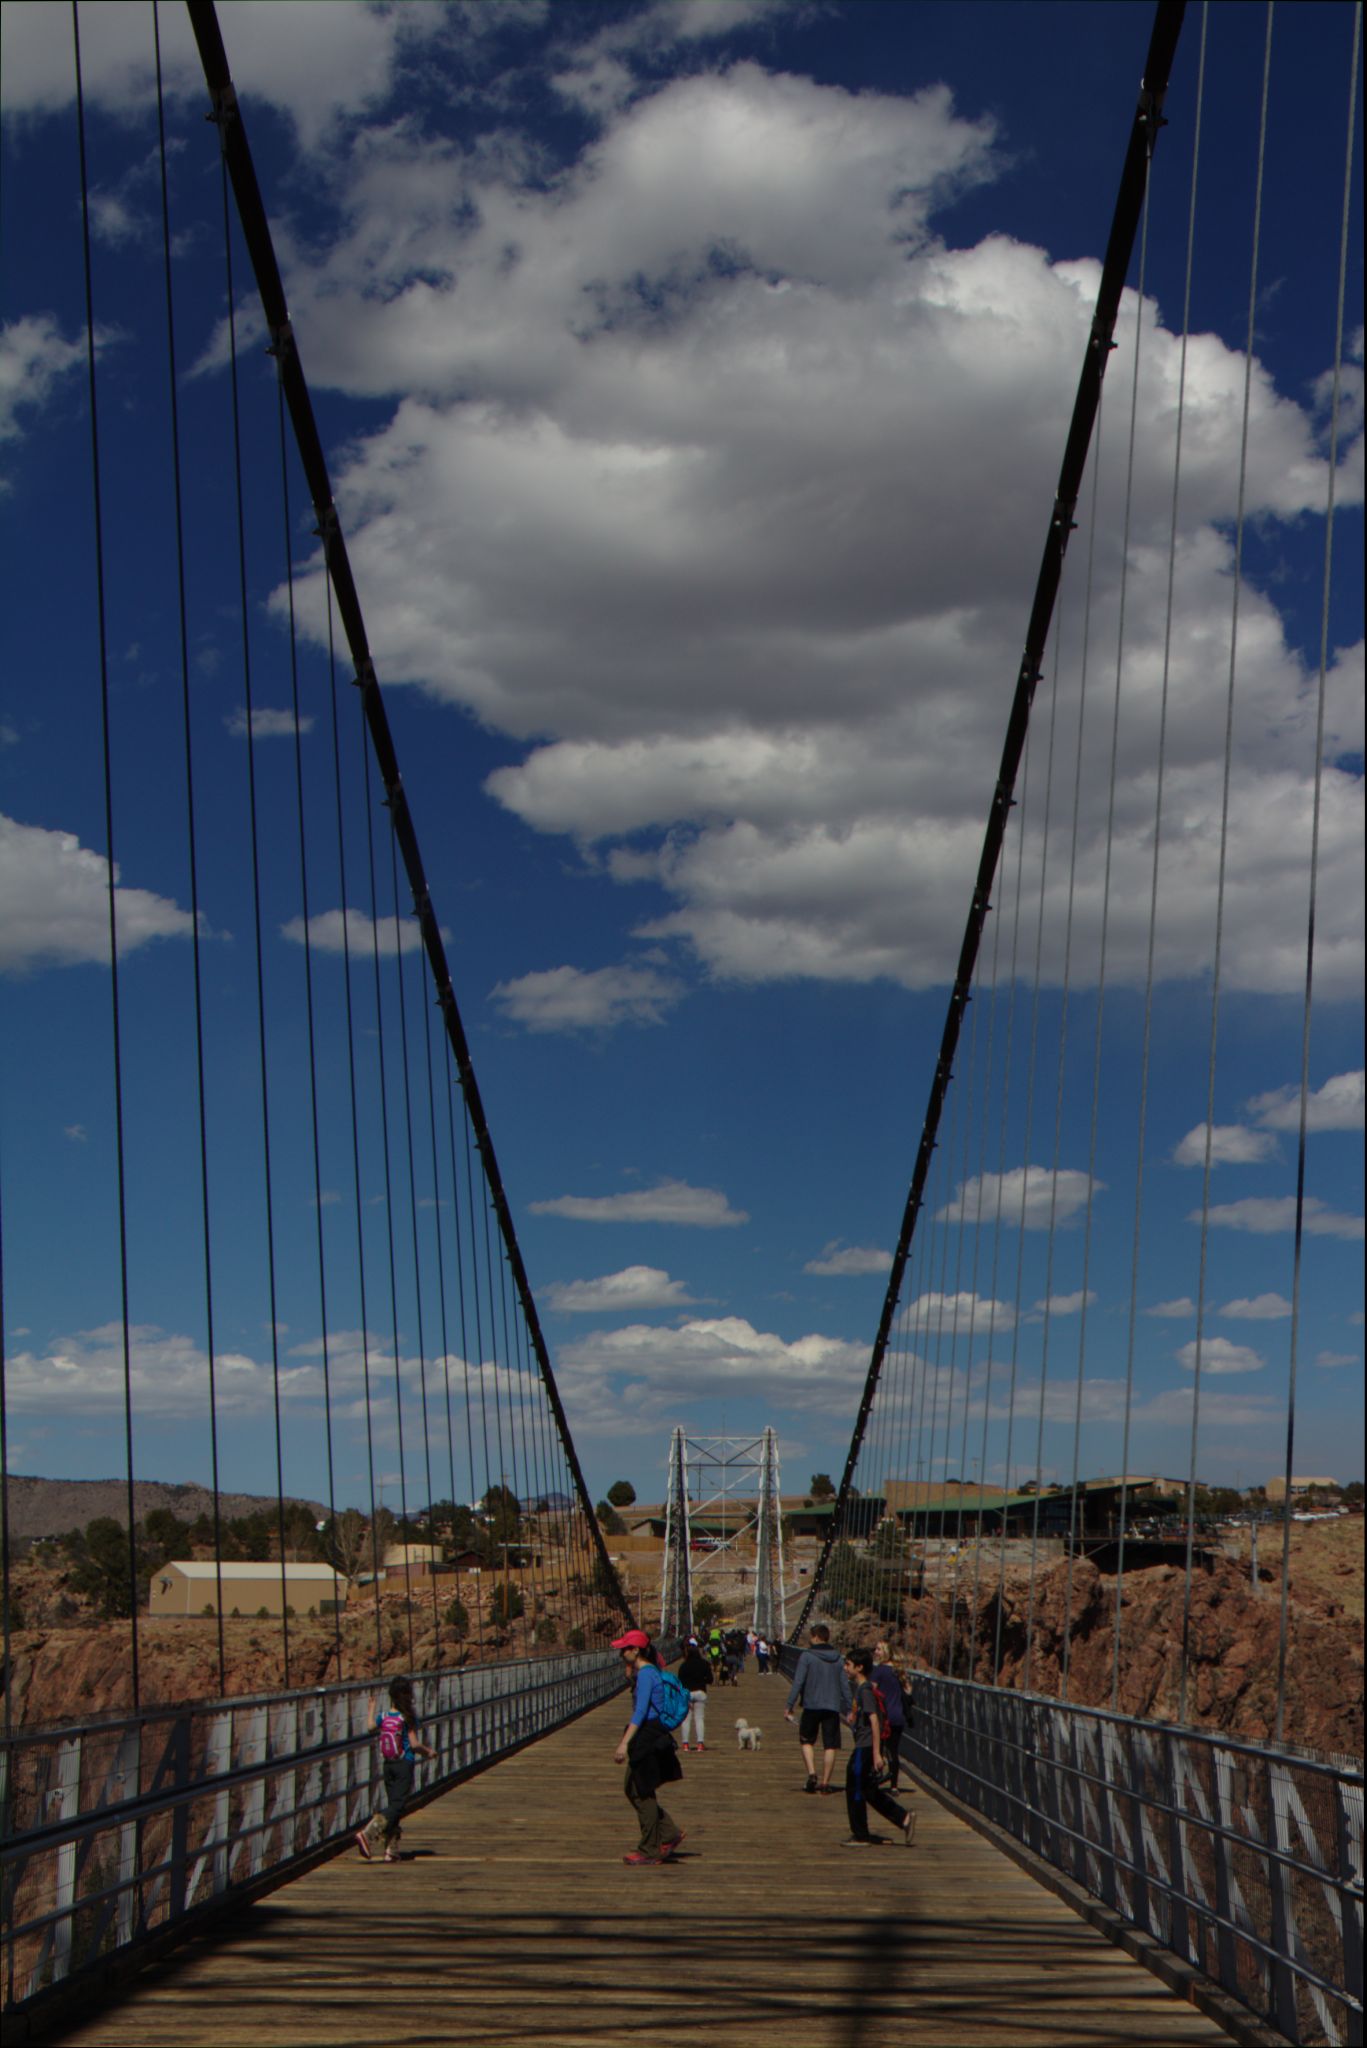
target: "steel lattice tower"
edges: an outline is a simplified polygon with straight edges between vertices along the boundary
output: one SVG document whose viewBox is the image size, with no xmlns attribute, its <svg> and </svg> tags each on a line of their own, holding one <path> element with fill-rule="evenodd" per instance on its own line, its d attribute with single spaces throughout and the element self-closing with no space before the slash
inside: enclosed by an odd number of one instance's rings
<svg viewBox="0 0 1367 2048">
<path fill-rule="evenodd" d="M 752 1627 L 771 1640 L 781 1639 L 785 1625 L 781 1496 L 776 1432 L 767 1425 L 758 1437 L 690 1437 L 680 1426 L 673 1430 L 668 1458 L 665 1547 L 661 1596 L 661 1635 L 691 1633 L 696 1584 L 706 1573 L 733 1567 L 744 1581 L 749 1567 L 739 1562 L 740 1553 L 753 1541 L 755 1556 Z M 706 1517 L 708 1549 L 694 1559 L 692 1550 Z"/>
</svg>

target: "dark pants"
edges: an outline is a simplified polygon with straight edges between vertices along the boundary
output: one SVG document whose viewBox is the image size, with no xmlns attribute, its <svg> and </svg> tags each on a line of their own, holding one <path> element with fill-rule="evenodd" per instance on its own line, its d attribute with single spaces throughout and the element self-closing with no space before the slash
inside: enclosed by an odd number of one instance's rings
<svg viewBox="0 0 1367 2048">
<path fill-rule="evenodd" d="M 654 1856 L 659 1854 L 664 1844 L 678 1837 L 682 1831 L 659 1803 L 657 1795 L 658 1786 L 646 1792 L 638 1783 L 633 1769 L 628 1766 L 624 1787 L 626 1795 L 636 1813 L 640 1830 L 638 1853 Z"/>
<path fill-rule="evenodd" d="M 888 1735 L 883 1744 L 883 1755 L 888 1767 L 888 1790 L 893 1791 L 897 1789 L 900 1772 L 900 1748 L 905 1730 L 902 1724 L 890 1724 Z"/>
<path fill-rule="evenodd" d="M 885 1819 L 903 1829 L 908 1817 L 907 1812 L 880 1787 L 873 1783 L 873 1760 L 871 1748 L 859 1748 L 852 1753 L 847 1766 L 845 1787 L 849 1825 L 852 1836 L 863 1841 L 869 1839 L 868 1808 L 871 1807 Z"/>
<path fill-rule="evenodd" d="M 415 1765 L 411 1759 L 384 1759 L 382 1768 L 385 1802 L 383 1818 L 383 1838 L 385 1847 L 389 1848 L 397 1841 L 402 1817 L 414 1789 Z"/>
</svg>

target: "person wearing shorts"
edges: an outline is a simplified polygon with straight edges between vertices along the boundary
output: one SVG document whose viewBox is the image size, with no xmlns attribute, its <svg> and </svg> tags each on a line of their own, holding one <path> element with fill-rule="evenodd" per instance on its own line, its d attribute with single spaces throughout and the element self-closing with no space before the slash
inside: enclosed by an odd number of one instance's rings
<svg viewBox="0 0 1367 2048">
<path fill-rule="evenodd" d="M 841 1654 L 830 1645 L 830 1629 L 819 1622 L 810 1629 L 811 1645 L 800 1656 L 785 1710 L 785 1719 L 792 1722 L 797 1705 L 802 1707 L 798 1733 L 807 1775 L 805 1790 L 810 1794 L 828 1794 L 841 1741 L 841 1719 L 851 1711 L 852 1697 Z M 820 1783 L 816 1771 L 815 1744 L 819 1735 L 824 1750 Z"/>
</svg>

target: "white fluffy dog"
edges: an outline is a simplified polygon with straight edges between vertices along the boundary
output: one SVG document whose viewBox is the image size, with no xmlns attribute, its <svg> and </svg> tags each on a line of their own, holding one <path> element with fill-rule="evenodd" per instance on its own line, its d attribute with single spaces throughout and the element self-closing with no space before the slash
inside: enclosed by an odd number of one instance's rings
<svg viewBox="0 0 1367 2048">
<path fill-rule="evenodd" d="M 741 1716 L 735 1723 L 739 1750 L 760 1750 L 762 1739 L 762 1729 L 749 1723 Z"/>
</svg>

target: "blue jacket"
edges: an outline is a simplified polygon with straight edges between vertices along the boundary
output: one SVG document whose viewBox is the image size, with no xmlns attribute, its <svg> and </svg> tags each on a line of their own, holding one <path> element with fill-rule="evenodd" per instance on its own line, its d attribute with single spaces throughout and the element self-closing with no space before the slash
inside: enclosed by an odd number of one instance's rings
<svg viewBox="0 0 1367 2048">
<path fill-rule="evenodd" d="M 842 1653 L 829 1645 L 816 1645 L 804 1651 L 799 1661 L 786 1706 L 789 1710 L 800 1701 L 807 1710 L 846 1713 L 851 1707 L 851 1695 Z"/>
<path fill-rule="evenodd" d="M 659 1669 L 653 1665 L 642 1663 L 638 1668 L 635 1683 L 631 1716 L 631 1723 L 639 1728 L 648 1720 L 659 1720 L 662 1691 L 662 1675 Z"/>
</svg>

